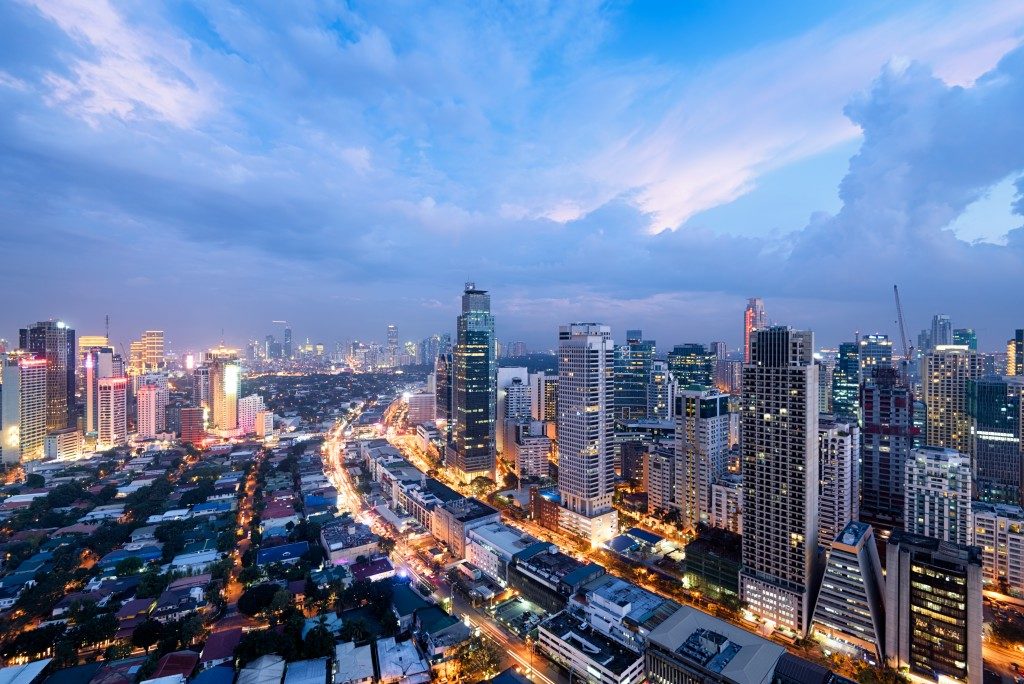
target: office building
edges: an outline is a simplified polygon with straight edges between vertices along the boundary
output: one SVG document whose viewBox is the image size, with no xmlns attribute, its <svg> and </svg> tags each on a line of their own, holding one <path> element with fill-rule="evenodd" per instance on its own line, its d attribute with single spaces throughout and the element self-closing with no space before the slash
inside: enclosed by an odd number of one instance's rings
<svg viewBox="0 0 1024 684">
<path fill-rule="evenodd" d="M 47 430 L 56 430 L 74 426 L 77 417 L 75 410 L 77 353 L 75 331 L 62 322 L 52 320 L 39 322 L 19 330 L 20 348 L 27 353 L 47 359 Z"/>
<path fill-rule="evenodd" d="M 932 320 L 930 334 L 929 333 L 930 350 L 940 346 L 953 345 L 953 340 L 952 325 L 949 316 L 944 314 L 936 314 Z"/>
<path fill-rule="evenodd" d="M 906 532 L 894 532 L 887 542 L 885 655 L 890 666 L 896 669 L 908 669 L 910 674 L 923 679 L 978 684 L 983 683 L 982 642 L 983 623 L 982 606 L 982 567 L 980 550 L 976 547 L 960 545 Z"/>
<path fill-rule="evenodd" d="M 549 659 L 576 676 L 577 681 L 581 680 L 598 684 L 639 684 L 644 681 L 644 656 L 616 642 L 585 622 L 581 622 L 566 610 L 547 619 L 538 626 L 537 649 Z"/>
<path fill-rule="evenodd" d="M 859 518 L 859 494 L 860 490 L 859 473 L 860 433 L 856 423 L 838 420 L 829 415 L 820 415 L 819 420 L 819 529 L 818 544 L 827 549 L 849 522 Z"/>
<path fill-rule="evenodd" d="M 540 421 L 526 421 L 515 424 L 510 446 L 514 471 L 520 482 L 528 478 L 547 478 L 549 473 L 549 459 L 552 447 L 551 439 L 545 434 L 544 423 Z"/>
<path fill-rule="evenodd" d="M 465 483 L 479 476 L 495 478 L 497 417 L 496 400 L 497 367 L 494 331 L 494 319 L 490 309 L 490 296 L 486 291 L 477 289 L 473 283 L 467 283 L 462 298 L 462 311 L 457 320 L 457 337 L 453 355 L 453 426 L 451 440 L 447 445 L 445 460 Z"/>
<path fill-rule="evenodd" d="M 704 344 L 694 343 L 688 343 L 674 346 L 672 351 L 668 353 L 667 360 L 668 368 L 672 376 L 682 389 L 699 387 L 706 388 L 714 386 L 715 371 L 717 363 L 717 359 L 714 354 L 708 352 Z"/>
<path fill-rule="evenodd" d="M 208 365 L 195 366 L 192 370 L 192 397 L 193 401 L 196 405 L 208 408 L 212 408 L 211 375 L 211 367 Z"/>
<path fill-rule="evenodd" d="M 751 341 L 753 332 L 767 326 L 767 317 L 765 312 L 763 300 L 760 298 L 749 298 L 744 312 L 743 339 L 743 363 L 751 363 Z"/>
<path fill-rule="evenodd" d="M 834 368 L 834 362 L 830 362 L 822 359 L 815 359 L 815 362 L 818 366 L 819 402 L 819 413 L 826 414 L 832 414 L 832 387 Z"/>
<path fill-rule="evenodd" d="M 452 414 L 452 356 L 450 351 L 445 350 L 439 352 L 435 362 L 434 378 L 435 394 L 435 419 L 450 423 Z"/>
<path fill-rule="evenodd" d="M 210 423 L 213 428 L 222 433 L 230 433 L 238 430 L 238 402 L 241 389 L 241 369 L 237 350 L 221 346 L 209 351 L 207 365 L 209 369 L 209 393 Z"/>
<path fill-rule="evenodd" d="M 751 363 L 744 365 L 740 438 L 744 492 L 743 569 L 741 575 L 741 598 L 746 601 L 752 613 L 771 625 L 802 636 L 807 634 L 813 610 L 814 584 L 818 529 L 818 396 L 817 367 L 813 361 L 813 332 L 778 327 L 757 330 L 751 337 Z"/>
<path fill-rule="evenodd" d="M 110 347 L 91 347 L 84 353 L 83 360 L 85 371 L 85 411 L 84 432 L 94 434 L 98 432 L 98 383 L 101 378 L 118 376 L 114 368 L 114 350 Z"/>
<path fill-rule="evenodd" d="M 265 411 L 266 407 L 262 397 L 257 394 L 252 394 L 238 400 L 238 429 L 241 435 L 253 434 L 257 432 L 258 417 L 260 413 Z"/>
<path fill-rule="evenodd" d="M 1007 342 L 1007 351 L 1006 374 L 1010 376 L 1024 375 L 1024 329 L 1016 329 L 1013 338 Z"/>
<path fill-rule="evenodd" d="M 166 389 L 155 384 L 144 384 L 136 391 L 137 411 L 137 434 L 140 439 L 152 439 L 166 430 L 166 406 L 168 402 L 168 394 Z"/>
<path fill-rule="evenodd" d="M 861 337 L 858 347 L 860 379 L 862 380 L 870 375 L 874 367 L 892 367 L 892 342 L 886 334 L 866 334 Z"/>
<path fill-rule="evenodd" d="M 82 435 L 77 428 L 70 427 L 48 433 L 45 439 L 44 456 L 48 459 L 69 459 L 81 455 L 82 449 Z"/>
<path fill-rule="evenodd" d="M 925 355 L 922 376 L 923 400 L 927 413 L 925 429 L 925 445 L 945 447 L 973 456 L 973 445 L 971 437 L 971 421 L 968 411 L 968 383 L 979 378 L 981 374 L 981 364 L 978 354 L 964 346 L 936 345 L 931 352 Z"/>
<path fill-rule="evenodd" d="M 728 352 L 726 343 L 722 341 L 714 341 L 710 343 L 709 347 L 711 354 L 715 357 L 717 361 L 722 361 L 726 360 L 728 356 Z"/>
<path fill-rule="evenodd" d="M 723 394 L 716 389 L 681 389 L 675 400 L 675 485 L 676 503 L 680 511 L 683 524 L 692 529 L 701 523 L 709 524 L 711 515 L 711 485 L 725 473 L 727 468 L 727 456 L 730 446 L 730 422 L 729 395 Z"/>
<path fill-rule="evenodd" d="M 655 516 L 662 517 L 668 514 L 670 510 L 677 508 L 676 495 L 676 452 L 673 448 L 657 445 L 650 445 L 644 453 L 643 462 L 643 489 L 647 493 L 648 507 L 648 513 Z"/>
<path fill-rule="evenodd" d="M 294 358 L 293 339 L 293 333 L 291 327 L 285 327 L 283 331 L 283 340 L 281 350 L 284 359 L 288 360 Z"/>
<path fill-rule="evenodd" d="M 531 413 L 534 420 L 541 421 L 554 425 L 557 421 L 557 375 L 547 375 L 544 371 L 529 374 Z"/>
<path fill-rule="evenodd" d="M 980 548 L 982 556 L 983 582 L 988 589 L 1016 596 L 1024 595 L 1024 510 L 1018 505 L 985 503 L 974 501 L 972 507 L 971 544 Z"/>
<path fill-rule="evenodd" d="M 972 328 L 958 328 L 953 330 L 953 345 L 966 346 L 971 350 L 977 351 L 977 336 L 976 331 Z"/>
<path fill-rule="evenodd" d="M 1014 504 L 1022 504 L 1021 455 L 1021 394 L 1024 389 L 1024 380 L 1019 377 L 990 375 L 967 383 L 968 403 L 968 414 L 972 422 L 971 429 L 975 462 L 975 483 L 974 498 L 986 502 Z"/>
<path fill-rule="evenodd" d="M 832 397 L 831 406 L 833 415 L 841 419 L 855 421 L 859 420 L 859 411 L 858 400 L 860 381 L 860 353 L 857 343 L 841 343 L 839 348 L 832 378 Z"/>
<path fill-rule="evenodd" d="M 460 559 L 465 558 L 465 546 L 467 534 L 470 530 L 483 525 L 500 522 L 500 512 L 475 498 L 461 498 L 434 507 L 431 512 L 430 532 L 439 541 L 447 545 L 453 556 Z"/>
<path fill-rule="evenodd" d="M 5 466 L 42 458 L 44 453 L 49 405 L 47 399 L 47 392 L 50 379 L 45 356 L 24 355 L 19 357 L 0 358 L 2 366 L 2 387 L 0 391 L 0 455 Z"/>
<path fill-rule="evenodd" d="M 565 529 L 597 544 L 617 534 L 617 514 L 612 505 L 614 482 L 614 435 L 613 396 L 614 344 L 609 327 L 593 323 L 576 323 L 559 327 L 558 427 L 559 453 L 558 483 L 563 509 L 560 513 L 560 523 Z"/>
<path fill-rule="evenodd" d="M 615 346 L 614 371 L 614 418 L 621 422 L 648 418 L 648 397 L 647 386 L 653 363 L 656 346 L 654 340 L 642 340 L 642 330 L 628 330 L 626 344 Z"/>
<path fill-rule="evenodd" d="M 967 544 L 970 540 L 971 508 L 971 475 L 969 457 L 952 449 L 927 446 L 913 449 L 906 465 L 904 530 L 959 544 Z"/>
<path fill-rule="evenodd" d="M 525 367 L 499 367 L 497 371 L 497 393 L 496 414 L 497 418 L 496 447 L 499 452 L 504 453 L 508 451 L 505 444 L 506 440 L 512 433 L 516 424 L 530 419 L 529 373 Z"/>
<path fill-rule="evenodd" d="M 155 371 L 163 368 L 165 364 L 165 356 L 164 331 L 158 330 L 147 330 L 142 333 L 142 364 L 145 371 Z"/>
<path fill-rule="evenodd" d="M 671 420 L 676 392 L 678 386 L 668 369 L 668 363 L 655 360 L 652 365 L 647 386 L 647 416 L 653 420 Z"/>
<path fill-rule="evenodd" d="M 903 527 L 905 467 L 913 447 L 916 430 L 913 421 L 914 396 L 912 390 L 902 381 L 897 369 L 875 366 L 862 384 L 860 394 L 863 428 L 861 432 L 861 494 L 860 519 L 872 525 L 884 540 L 892 530 Z"/>
<path fill-rule="evenodd" d="M 507 586 L 508 570 L 514 556 L 518 553 L 538 543 L 539 540 L 517 529 L 498 522 L 492 522 L 471 528 L 467 533 L 465 552 L 468 561 L 502 586 Z"/>
<path fill-rule="evenodd" d="M 127 440 L 127 413 L 126 406 L 128 379 L 123 377 L 99 378 L 98 385 L 98 415 L 97 448 L 102 449 L 107 449 L 125 444 Z"/>
</svg>

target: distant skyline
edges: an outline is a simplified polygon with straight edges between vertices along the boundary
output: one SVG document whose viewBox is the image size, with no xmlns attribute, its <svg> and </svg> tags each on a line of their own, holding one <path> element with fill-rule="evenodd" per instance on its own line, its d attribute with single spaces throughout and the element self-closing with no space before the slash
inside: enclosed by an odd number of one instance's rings
<svg viewBox="0 0 1024 684">
<path fill-rule="evenodd" d="M 853 331 L 889 333 L 899 349 L 891 287 L 900 284 L 911 342 L 936 312 L 977 331 L 981 350 L 996 351 L 1023 321 L 1018 288 L 1024 274 L 1024 46 L 1024 5 L 1017 3 L 789 3 L 774 7 L 710 1 L 670 4 L 556 3 L 510 7 L 503 3 L 294 3 L 266 5 L 178 1 L 116 4 L 98 0 L 26 0 L 0 5 L 0 230 L 2 234 L 0 337 L 16 342 L 18 328 L 39 319 L 62 317 L 83 334 L 101 334 L 108 313 L 115 340 L 129 340 L 148 327 L 164 329 L 172 346 L 194 348 L 266 335 L 275 319 L 290 320 L 297 340 L 384 339 L 386 324 L 397 323 L 403 341 L 453 329 L 464 280 L 491 291 L 499 340 L 553 349 L 558 324 L 583 320 L 610 324 L 616 341 L 638 326 L 664 350 L 677 342 L 721 340 L 737 347 L 746 297 L 762 296 L 771 321 L 814 330 L 821 346 L 852 339 Z"/>
</svg>

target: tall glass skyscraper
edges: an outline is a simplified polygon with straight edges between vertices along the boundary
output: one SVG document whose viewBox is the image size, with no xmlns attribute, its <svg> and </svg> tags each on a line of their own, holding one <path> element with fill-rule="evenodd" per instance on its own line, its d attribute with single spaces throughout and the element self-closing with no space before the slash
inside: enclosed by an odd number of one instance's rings
<svg viewBox="0 0 1024 684">
<path fill-rule="evenodd" d="M 494 319 L 490 309 L 490 296 L 486 291 L 478 289 L 471 282 L 466 284 L 462 300 L 462 313 L 457 319 L 457 337 L 452 359 L 452 404 L 453 424 L 452 437 L 446 450 L 446 461 L 466 483 L 479 476 L 495 478 L 497 365 L 494 331 Z"/>
<path fill-rule="evenodd" d="M 38 322 L 20 330 L 19 337 L 20 349 L 45 358 L 47 363 L 47 414 L 46 427 L 48 431 L 63 429 L 74 425 L 76 418 L 76 373 L 77 359 L 75 331 L 61 321 L 50 320 Z"/>
<path fill-rule="evenodd" d="M 858 398 L 860 379 L 860 355 L 857 343 L 840 343 L 832 380 L 832 410 L 836 417 L 848 420 L 859 420 Z"/>
<path fill-rule="evenodd" d="M 893 531 L 903 528 L 905 469 L 919 429 L 915 426 L 914 415 L 915 402 L 913 393 L 895 369 L 876 366 L 862 384 L 860 392 L 860 403 L 863 419 L 861 443 L 861 492 L 860 519 L 873 525 L 884 540 Z"/>
<path fill-rule="evenodd" d="M 669 369 L 681 388 L 697 387 L 708 388 L 714 386 L 714 379 L 717 360 L 713 353 L 709 353 L 705 345 L 697 343 L 687 343 L 674 346 L 672 351 L 668 353 L 667 358 Z"/>
<path fill-rule="evenodd" d="M 1007 379 L 1000 376 L 988 376 L 967 382 L 968 412 L 971 418 L 975 452 L 976 486 L 974 497 L 983 501 L 994 503 L 1021 504 L 1020 399 L 1024 384 L 1016 377 Z"/>
<path fill-rule="evenodd" d="M 626 344 L 615 346 L 614 371 L 614 414 L 617 421 L 626 422 L 650 417 L 648 411 L 647 388 L 654 360 L 656 346 L 654 340 L 642 340 L 642 330 L 628 330 Z"/>
</svg>

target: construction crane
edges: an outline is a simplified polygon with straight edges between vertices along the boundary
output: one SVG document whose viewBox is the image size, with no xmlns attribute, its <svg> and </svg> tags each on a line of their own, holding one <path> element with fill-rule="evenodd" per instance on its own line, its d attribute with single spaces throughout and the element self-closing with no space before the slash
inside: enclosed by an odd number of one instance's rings
<svg viewBox="0 0 1024 684">
<path fill-rule="evenodd" d="M 909 345 L 905 328 L 904 317 L 899 293 L 898 286 L 894 284 L 894 294 L 897 313 L 898 318 L 897 322 L 901 339 L 905 365 L 909 366 L 912 360 L 913 346 Z"/>
</svg>

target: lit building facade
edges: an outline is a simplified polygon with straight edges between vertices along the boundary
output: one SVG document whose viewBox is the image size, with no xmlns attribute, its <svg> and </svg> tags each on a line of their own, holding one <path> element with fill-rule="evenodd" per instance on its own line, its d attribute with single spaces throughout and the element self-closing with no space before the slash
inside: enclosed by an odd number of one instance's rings
<svg viewBox="0 0 1024 684">
<path fill-rule="evenodd" d="M 987 376 L 976 380 L 969 380 L 967 384 L 968 404 L 975 461 L 975 485 L 974 498 L 985 502 L 1016 504 L 1022 504 L 1021 489 L 1021 394 L 1024 389 L 1024 378 L 1018 377 Z"/>
<path fill-rule="evenodd" d="M 655 355 L 656 345 L 653 340 L 642 340 L 642 330 L 628 330 L 625 344 L 616 346 L 614 362 L 614 413 L 616 420 L 623 422 L 641 419 L 648 417 L 647 385 Z"/>
<path fill-rule="evenodd" d="M 687 343 L 680 345 L 675 345 L 672 351 L 667 354 L 667 364 L 672 376 L 682 389 L 698 387 L 706 388 L 714 386 L 717 360 L 714 354 L 709 352 L 703 343 Z"/>
<path fill-rule="evenodd" d="M 239 432 L 243 435 L 252 434 L 257 432 L 257 427 L 259 414 L 265 411 L 266 407 L 262 397 L 257 394 L 251 394 L 238 400 L 238 426 Z"/>
<path fill-rule="evenodd" d="M 744 363 L 751 363 L 751 340 L 753 331 L 766 327 L 767 321 L 763 300 L 760 298 L 749 298 L 744 312 L 743 323 L 743 345 L 744 355 L 743 359 Z"/>
<path fill-rule="evenodd" d="M 914 425 L 914 394 L 904 382 L 896 369 L 876 366 L 861 386 L 860 397 L 863 425 L 861 432 L 861 500 L 860 519 L 871 524 L 883 539 L 891 532 L 903 528 L 905 468 L 912 449 L 917 429 Z"/>
<path fill-rule="evenodd" d="M 0 403 L 0 434 L 2 438 L 0 449 L 3 463 L 8 465 L 41 458 L 44 454 L 48 414 L 47 391 L 48 384 L 47 361 L 45 357 L 22 356 L 0 360 L 2 367 L 2 399 Z"/>
<path fill-rule="evenodd" d="M 751 363 L 744 365 L 740 436 L 744 493 L 743 567 L 740 578 L 741 598 L 747 602 L 750 612 L 771 624 L 802 636 L 807 634 L 813 611 L 815 565 L 818 531 L 818 396 L 817 367 L 812 360 L 813 333 L 780 327 L 757 330 L 751 338 Z"/>
<path fill-rule="evenodd" d="M 973 445 L 971 437 L 971 421 L 968 411 L 968 383 L 979 378 L 981 374 L 981 361 L 977 353 L 964 346 L 946 345 L 936 345 L 931 352 L 925 355 L 922 376 L 923 400 L 927 414 L 925 429 L 925 444 L 950 448 L 965 454 L 973 454 Z"/>
<path fill-rule="evenodd" d="M 926 446 L 913 449 L 906 467 L 904 530 L 944 541 L 967 545 L 970 540 L 971 508 L 971 474 L 969 457 L 952 449 Z"/>
<path fill-rule="evenodd" d="M 829 415 L 821 415 L 819 419 L 818 435 L 819 439 L 819 525 L 818 544 L 827 549 L 849 522 L 859 518 L 860 466 L 858 457 L 860 452 L 860 439 L 859 428 L 855 422 L 840 421 Z"/>
<path fill-rule="evenodd" d="M 983 574 L 983 583 L 990 589 L 1017 596 L 1024 595 L 1024 509 L 1016 505 L 972 502 L 971 543 L 981 549 Z"/>
<path fill-rule="evenodd" d="M 19 330 L 20 348 L 24 351 L 46 359 L 47 365 L 47 430 L 56 430 L 73 426 L 76 420 L 75 411 L 77 353 L 75 332 L 62 321 L 40 321 Z"/>
<path fill-rule="evenodd" d="M 137 433 L 140 439 L 151 439 L 166 431 L 166 408 L 168 401 L 168 394 L 166 389 L 155 384 L 145 384 L 140 386 L 136 393 L 137 407 Z"/>
<path fill-rule="evenodd" d="M 680 510 L 683 523 L 694 530 L 699 523 L 709 524 L 711 515 L 711 488 L 713 483 L 726 472 L 729 447 L 731 413 L 729 409 L 729 395 L 723 394 L 716 389 L 680 389 L 675 402 L 675 485 L 676 505 Z"/>
<path fill-rule="evenodd" d="M 868 377 L 875 367 L 892 367 L 892 342 L 886 334 L 866 334 L 861 337 L 858 348 L 859 362 L 859 370 L 861 379 Z"/>
<path fill-rule="evenodd" d="M 125 444 L 127 440 L 127 412 L 126 407 L 128 380 L 122 377 L 101 378 L 98 382 L 98 417 L 97 448 L 102 449 L 107 449 Z"/>
<path fill-rule="evenodd" d="M 676 508 L 676 482 L 675 477 L 677 456 L 673 449 L 657 445 L 650 445 L 643 455 L 643 486 L 648 498 L 648 514 L 665 516 L 671 509 Z"/>
<path fill-rule="evenodd" d="M 854 343 L 841 343 L 839 348 L 832 376 L 832 395 L 831 408 L 832 412 L 837 418 L 854 421 L 859 420 L 859 411 L 858 400 L 860 380 L 860 355 L 858 345 Z"/>
<path fill-rule="evenodd" d="M 211 349 L 207 355 L 209 372 L 209 397 L 211 424 L 214 429 L 225 434 L 239 430 L 238 413 L 238 404 L 241 387 L 241 368 L 237 350 L 223 347 Z"/>
<path fill-rule="evenodd" d="M 165 354 L 164 331 L 160 330 L 147 330 L 142 333 L 142 364 L 145 371 L 155 371 L 163 368 L 165 361 Z"/>
</svg>

